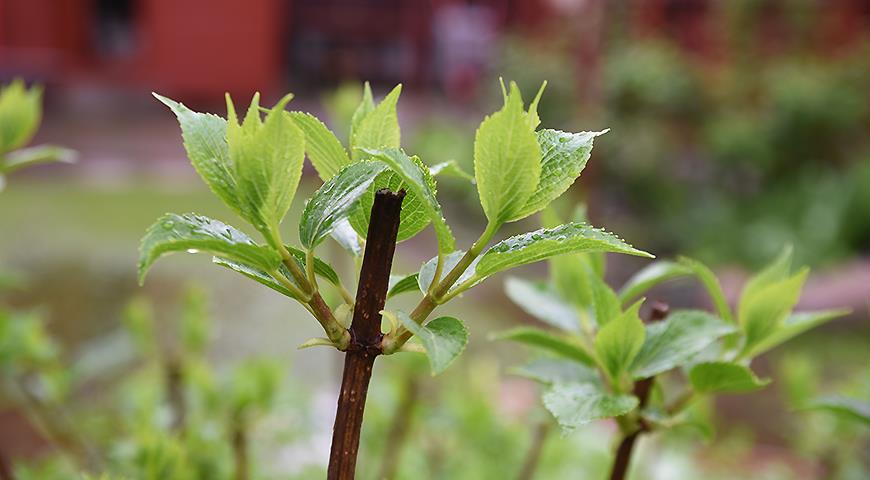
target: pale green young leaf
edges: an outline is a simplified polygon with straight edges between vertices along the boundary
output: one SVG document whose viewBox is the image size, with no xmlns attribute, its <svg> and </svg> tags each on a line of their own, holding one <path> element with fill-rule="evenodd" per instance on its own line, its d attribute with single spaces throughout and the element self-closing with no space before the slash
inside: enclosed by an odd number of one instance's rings
<svg viewBox="0 0 870 480">
<path fill-rule="evenodd" d="M 328 129 L 325 124 L 313 115 L 305 112 L 290 112 L 289 115 L 305 135 L 305 152 L 321 179 L 327 181 L 337 175 L 340 170 L 351 163 L 347 152 L 333 132 Z"/>
<path fill-rule="evenodd" d="M 863 400 L 837 395 L 830 395 L 821 397 L 811 400 L 805 408 L 808 410 L 817 410 L 830 412 L 842 418 L 851 422 L 858 422 L 870 426 L 870 401 Z"/>
<path fill-rule="evenodd" d="M 604 326 L 614 319 L 620 316 L 622 312 L 621 308 L 621 304 L 616 294 L 604 280 L 602 277 L 593 272 L 591 268 L 586 268 L 586 272 L 591 292 L 591 303 L 595 321 L 599 328 Z"/>
<path fill-rule="evenodd" d="M 763 289 L 771 284 L 784 280 L 789 276 L 791 269 L 793 251 L 790 246 L 786 246 L 775 259 L 762 270 L 750 278 L 743 287 L 740 297 L 740 305 L 737 311 L 742 311 L 744 303 L 752 302 L 754 296 L 760 293 Z"/>
<path fill-rule="evenodd" d="M 252 239 L 242 232 L 219 221 L 195 214 L 166 214 L 155 222 L 147 231 L 140 244 L 139 271 L 139 279 L 141 283 L 152 264 L 160 257 L 169 253 L 193 250 L 199 252 L 206 252 L 251 265 L 268 271 L 277 267 L 281 261 L 280 255 L 269 247 L 256 244 Z"/>
<path fill-rule="evenodd" d="M 246 218 L 273 244 L 276 240 L 274 233 L 292 203 L 301 177 L 305 148 L 305 135 L 283 108 L 292 96 L 285 96 L 267 114 L 265 120 L 260 119 L 259 96 L 255 95 L 242 124 L 238 124 L 231 100 L 227 95 L 228 120 L 227 133 L 228 148 L 238 186 L 237 195 Z"/>
<path fill-rule="evenodd" d="M 619 298 L 623 304 L 630 302 L 642 295 L 651 288 L 659 284 L 672 279 L 690 275 L 694 272 L 686 265 L 667 260 L 662 260 L 653 262 L 636 273 L 624 284 L 619 293 Z"/>
<path fill-rule="evenodd" d="M 417 337 L 424 348 L 429 359 L 431 371 L 433 376 L 441 373 L 460 355 L 467 345 L 468 337 L 468 332 L 464 324 L 454 317 L 445 316 L 437 318 L 423 325 L 416 323 L 406 314 L 399 312 L 397 316 L 403 325 Z"/>
<path fill-rule="evenodd" d="M 595 339 L 596 354 L 604 369 L 612 379 L 618 379 L 623 372 L 627 371 L 643 346 L 645 338 L 645 328 L 637 313 L 643 301 L 639 301 L 629 308 L 618 317 L 610 321 L 599 330 Z"/>
<path fill-rule="evenodd" d="M 350 138 L 351 158 L 355 161 L 364 160 L 368 155 L 360 149 L 399 148 L 401 136 L 397 113 L 397 104 L 402 88 L 401 84 L 395 87 L 380 103 L 362 117 L 354 127 Z M 355 113 L 353 121 L 358 121 Z M 367 102 L 364 97 L 363 103 Z"/>
<path fill-rule="evenodd" d="M 436 184 L 428 169 L 415 157 L 408 157 L 401 149 L 363 149 L 368 155 L 387 164 L 393 172 L 401 177 L 407 193 L 411 194 L 413 198 L 422 200 L 420 204 L 426 212 L 433 225 L 438 243 L 439 254 L 451 253 L 455 248 L 455 240 L 452 233 L 443 216 L 442 209 L 436 197 Z"/>
<path fill-rule="evenodd" d="M 182 132 L 183 143 L 189 159 L 194 168 L 211 190 L 229 207 L 237 213 L 243 216 L 242 208 L 237 197 L 237 184 L 226 138 L 227 130 L 227 122 L 224 118 L 208 113 L 199 113 L 189 109 L 183 104 L 153 93 L 154 97 L 168 107 L 177 116 Z"/>
<path fill-rule="evenodd" d="M 587 252 L 570 255 L 564 255 L 552 258 L 549 262 L 550 279 L 557 293 L 584 312 L 592 306 L 593 302 L 587 271 L 591 270 L 601 278 L 604 274 L 604 252 Z M 544 209 L 540 216 L 541 226 L 545 228 L 553 228 L 561 226 L 566 220 L 551 206 Z M 585 206 L 577 205 L 572 221 L 580 223 L 586 223 Z"/>
<path fill-rule="evenodd" d="M 407 292 L 419 292 L 418 279 L 418 273 L 407 275 L 391 275 L 389 281 L 387 297 L 388 298 Z"/>
<path fill-rule="evenodd" d="M 584 224 L 571 223 L 550 229 L 543 229 L 511 237 L 498 243 L 486 251 L 477 265 L 475 277 L 482 279 L 503 270 L 565 254 L 589 252 L 606 252 L 621 253 L 652 258 L 651 254 L 634 248 L 611 233 Z"/>
<path fill-rule="evenodd" d="M 838 309 L 836 310 L 830 310 L 794 313 L 786 317 L 776 330 L 775 330 L 766 337 L 747 350 L 745 356 L 748 358 L 752 358 L 768 351 L 782 344 L 798 335 L 836 318 L 850 314 L 850 310 L 846 309 Z"/>
<path fill-rule="evenodd" d="M 638 399 L 632 395 L 623 395 L 611 394 L 595 384 L 585 383 L 581 384 L 557 384 L 543 394 L 543 401 L 545 406 L 557 420 L 563 431 L 567 433 L 576 428 L 597 420 L 625 415 L 635 409 L 639 403 Z"/>
<path fill-rule="evenodd" d="M 529 107 L 527 114 L 528 121 L 531 128 L 533 130 L 537 129 L 541 122 L 537 110 L 540 100 L 546 87 L 548 82 L 544 80 L 541 85 L 536 95 L 532 101 Z"/>
<path fill-rule="evenodd" d="M 424 263 L 421 267 L 418 277 L 418 283 L 420 290 L 424 292 L 428 291 L 434 279 L 434 276 L 437 265 L 438 257 L 436 256 Z M 443 272 L 448 272 L 456 266 L 464 255 L 464 251 L 459 250 L 443 256 Z M 457 283 L 461 283 L 470 278 L 474 270 L 473 263 L 460 278 Z"/>
<path fill-rule="evenodd" d="M 602 135 L 609 131 L 571 133 L 548 129 L 544 129 L 536 133 L 537 140 L 541 154 L 541 172 L 539 181 L 535 189 L 522 208 L 511 217 L 510 221 L 522 219 L 543 209 L 566 191 L 577 179 L 586 165 L 591 154 L 595 137 Z"/>
<path fill-rule="evenodd" d="M 29 143 L 39 127 L 42 115 L 42 87 L 32 86 L 29 90 L 21 79 L 16 79 L 10 84 L 0 88 L 0 158 L 5 153 L 22 147 Z"/>
<path fill-rule="evenodd" d="M 601 380 L 597 370 L 571 360 L 547 356 L 543 356 L 532 360 L 518 367 L 510 368 L 509 373 L 534 380 L 541 383 L 549 385 L 563 383 L 587 383 L 600 384 Z"/>
<path fill-rule="evenodd" d="M 550 280 L 557 294 L 582 311 L 588 311 L 593 304 L 592 293 L 592 287 L 589 283 L 589 277 L 586 272 L 591 268 L 590 259 L 586 253 L 568 254 L 551 258 L 548 263 Z"/>
<path fill-rule="evenodd" d="M 279 282 L 269 273 L 259 268 L 240 262 L 216 256 L 212 259 L 215 264 L 222 266 L 248 277 L 291 298 L 296 298 L 283 284 Z M 315 274 L 326 280 L 333 285 L 338 286 L 340 282 L 338 275 L 330 265 L 322 260 L 315 257 Z M 303 271 L 306 269 L 306 253 L 289 245 L 285 246 Z M 295 281 L 286 266 L 282 264 L 277 267 L 277 271 L 290 282 L 300 289 L 302 288 Z"/>
<path fill-rule="evenodd" d="M 523 101 L 516 85 L 512 81 L 509 94 L 503 108 L 484 119 L 476 133 L 474 148 L 475 177 L 480 201 L 487 218 L 491 223 L 500 224 L 516 217 L 522 210 L 537 186 L 541 175 L 541 150 L 533 130 L 528 123 L 527 116 L 523 109 Z"/>
<path fill-rule="evenodd" d="M 531 327 L 518 327 L 491 335 L 491 339 L 496 340 L 507 340 L 531 346 L 543 351 L 590 366 L 595 366 L 594 360 L 591 356 L 582 346 L 566 337 L 556 335 L 547 331 Z"/>
<path fill-rule="evenodd" d="M 63 163 L 74 163 L 77 158 L 77 151 L 55 146 L 47 145 L 37 146 L 16 150 L 6 155 L 5 162 L 0 157 L 0 172 L 7 173 L 11 173 L 17 170 L 28 167 L 41 164 L 58 162 Z"/>
<path fill-rule="evenodd" d="M 473 184 L 475 183 L 474 176 L 464 170 L 456 160 L 450 160 L 448 161 L 439 163 L 429 167 L 429 172 L 431 176 L 436 177 L 440 176 L 460 178 L 461 179 L 466 180 Z"/>
<path fill-rule="evenodd" d="M 229 269 L 245 276 L 282 294 L 290 298 L 297 299 L 290 290 L 276 280 L 269 274 L 263 270 L 244 263 L 217 256 L 212 258 L 215 264 Z M 288 277 L 291 282 L 295 284 L 291 277 Z"/>
<path fill-rule="evenodd" d="M 369 113 L 375 109 L 375 104 L 369 82 L 365 81 L 363 87 L 362 97 L 358 106 L 352 115 L 348 138 L 348 143 L 351 147 L 351 154 L 353 144 L 352 140 L 354 137 L 354 131 L 359 129 L 361 122 Z"/>
<path fill-rule="evenodd" d="M 579 320 L 576 310 L 543 284 L 530 282 L 516 277 L 509 277 L 505 282 L 505 294 L 525 312 L 550 325 L 569 332 L 579 332 Z"/>
<path fill-rule="evenodd" d="M 672 313 L 666 320 L 650 324 L 646 328 L 646 337 L 643 346 L 633 362 L 631 371 L 635 379 L 647 378 L 683 365 L 720 338 L 736 331 L 735 326 L 705 312 L 686 310 Z"/>
<path fill-rule="evenodd" d="M 705 265 L 698 261 L 687 257 L 681 257 L 677 260 L 679 264 L 691 270 L 705 288 L 713 303 L 720 317 L 730 323 L 734 323 L 734 317 L 723 292 L 720 284 L 714 273 Z"/>
<path fill-rule="evenodd" d="M 330 235 L 337 243 L 349 253 L 356 257 L 362 255 L 363 251 L 363 247 L 360 241 L 360 238 L 350 223 L 349 219 L 345 218 L 336 222 Z"/>
<path fill-rule="evenodd" d="M 397 241 L 401 242 L 413 237 L 429 225 L 430 221 L 430 209 L 424 199 L 412 191 L 408 183 L 402 175 L 392 170 L 388 170 L 381 173 L 375 180 L 367 192 L 360 199 L 359 206 L 349 218 L 350 223 L 360 236 L 365 236 L 367 233 L 371 209 L 374 203 L 375 194 L 378 190 L 385 189 L 396 192 L 405 188 L 406 194 L 402 204 L 399 230 L 397 234 Z M 435 192 L 435 185 L 425 166 L 417 157 L 410 157 L 411 161 L 424 170 L 424 175 L 431 190 Z"/>
<path fill-rule="evenodd" d="M 361 197 L 366 194 L 378 175 L 388 167 L 382 162 L 360 162 L 344 168 L 335 176 L 323 184 L 306 204 L 301 216 L 299 227 L 299 235 L 302 245 L 308 249 L 313 249 L 329 236 L 340 221 L 346 219 L 358 205 Z"/>
<path fill-rule="evenodd" d="M 777 331 L 798 301 L 803 285 L 809 272 L 809 268 L 804 268 L 794 275 L 785 279 L 770 283 L 753 292 L 749 301 L 740 301 L 739 322 L 743 330 L 745 339 L 743 349 L 743 354 L 755 348 L 757 344 L 763 341 Z"/>
<path fill-rule="evenodd" d="M 747 366 L 726 362 L 708 362 L 695 365 L 689 372 L 689 378 L 694 390 L 700 393 L 746 393 L 758 390 L 770 383 L 770 379 L 759 379 Z"/>
</svg>

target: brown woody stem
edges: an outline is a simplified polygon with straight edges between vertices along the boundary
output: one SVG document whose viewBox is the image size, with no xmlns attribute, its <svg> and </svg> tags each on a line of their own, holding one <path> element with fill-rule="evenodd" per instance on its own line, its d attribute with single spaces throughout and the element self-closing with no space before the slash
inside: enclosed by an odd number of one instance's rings
<svg viewBox="0 0 870 480">
<path fill-rule="evenodd" d="M 365 252 L 361 269 L 353 317 L 350 329 L 350 342 L 346 351 L 343 377 L 338 402 L 328 469 L 328 480 L 352 480 L 354 475 L 366 398 L 375 358 L 381 353 L 381 312 L 384 306 L 389 283 L 389 278 L 399 225 L 401 206 L 405 194 L 403 190 L 397 193 L 384 189 L 376 193 L 370 219 Z"/>
<path fill-rule="evenodd" d="M 15 477 L 11 462 L 4 455 L 2 451 L 0 451 L 0 480 L 15 480 Z"/>
<path fill-rule="evenodd" d="M 609 480 L 625 480 L 630 466 L 633 450 L 639 436 L 649 430 L 649 427 L 642 418 L 638 422 L 638 426 L 636 430 L 623 437 L 617 449 Z M 633 392 L 640 402 L 636 411 L 640 412 L 647 404 L 652 387 L 654 383 L 655 377 L 642 379 L 635 382 Z M 650 316 L 650 323 L 664 320 L 667 316 L 669 312 L 668 304 L 660 302 L 654 302 Z"/>
</svg>

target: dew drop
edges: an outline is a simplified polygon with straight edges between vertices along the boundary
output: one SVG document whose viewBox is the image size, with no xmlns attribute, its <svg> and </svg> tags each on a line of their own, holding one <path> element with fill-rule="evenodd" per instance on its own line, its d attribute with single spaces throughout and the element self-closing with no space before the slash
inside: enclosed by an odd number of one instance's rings
<svg viewBox="0 0 870 480">
<path fill-rule="evenodd" d="M 190 248 L 191 249 L 187 249 L 187 253 L 194 254 L 199 253 L 199 251 L 198 249 Z"/>
<path fill-rule="evenodd" d="M 173 228 L 174 226 L 174 221 L 170 220 L 167 220 L 162 223 L 163 228 L 168 230 Z"/>
</svg>

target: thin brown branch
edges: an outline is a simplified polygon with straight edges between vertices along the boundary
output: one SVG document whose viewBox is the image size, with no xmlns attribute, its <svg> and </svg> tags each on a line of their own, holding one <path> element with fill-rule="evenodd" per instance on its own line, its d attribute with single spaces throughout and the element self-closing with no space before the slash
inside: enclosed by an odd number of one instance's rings
<svg viewBox="0 0 870 480">
<path fill-rule="evenodd" d="M 551 422 L 546 420 L 539 423 L 535 429 L 533 438 L 524 460 L 523 465 L 516 480 L 532 480 L 536 472 L 544 445 L 551 429 Z"/>
<path fill-rule="evenodd" d="M 354 476 L 366 398 L 375 358 L 381 353 L 381 311 L 385 304 L 399 224 L 400 214 L 404 191 L 395 193 L 385 189 L 377 191 L 371 213 L 365 252 L 358 286 L 353 318 L 350 328 L 350 343 L 346 351 L 343 377 L 338 402 L 328 469 L 328 480 L 352 480 Z"/>
<path fill-rule="evenodd" d="M 231 420 L 230 431 L 232 449 L 234 461 L 234 480 L 246 480 L 250 479 L 249 470 L 247 426 L 243 412 L 237 412 Z"/>
<path fill-rule="evenodd" d="M 640 435 L 650 430 L 649 427 L 641 417 L 638 421 L 638 428 L 634 431 L 624 436 L 617 449 L 609 480 L 624 480 L 630 467 L 633 450 Z M 633 394 L 638 398 L 639 404 L 637 410 L 639 413 L 647 405 L 650 393 L 656 377 L 651 377 L 634 382 Z M 652 307 L 649 320 L 650 323 L 664 320 L 667 316 L 669 312 L 669 308 L 667 304 L 660 302 L 655 302 Z"/>
<path fill-rule="evenodd" d="M 31 389 L 26 377 L 19 377 L 17 382 L 19 390 L 23 397 L 25 410 L 46 436 L 52 445 L 61 453 L 69 458 L 71 462 L 78 465 L 82 468 L 95 472 L 101 469 L 102 461 L 95 447 L 89 444 L 83 436 L 79 435 L 62 405 L 48 403 L 39 395 Z"/>
<path fill-rule="evenodd" d="M 184 377 L 182 360 L 176 355 L 172 355 L 166 361 L 164 369 L 165 375 L 167 401 L 171 409 L 172 417 L 170 427 L 173 433 L 182 434 L 185 428 L 186 414 L 186 402 L 184 394 Z"/>
</svg>

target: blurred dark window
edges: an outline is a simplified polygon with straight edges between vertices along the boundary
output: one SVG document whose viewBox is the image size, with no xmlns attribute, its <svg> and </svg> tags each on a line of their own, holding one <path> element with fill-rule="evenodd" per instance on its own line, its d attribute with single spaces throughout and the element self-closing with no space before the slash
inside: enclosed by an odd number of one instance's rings
<svg viewBox="0 0 870 480">
<path fill-rule="evenodd" d="M 95 18 L 94 26 L 95 30 L 94 35 L 95 51 L 101 57 L 107 58 L 129 57 L 135 52 L 136 44 L 135 28 L 136 0 L 95 0 L 93 13 Z"/>
</svg>

